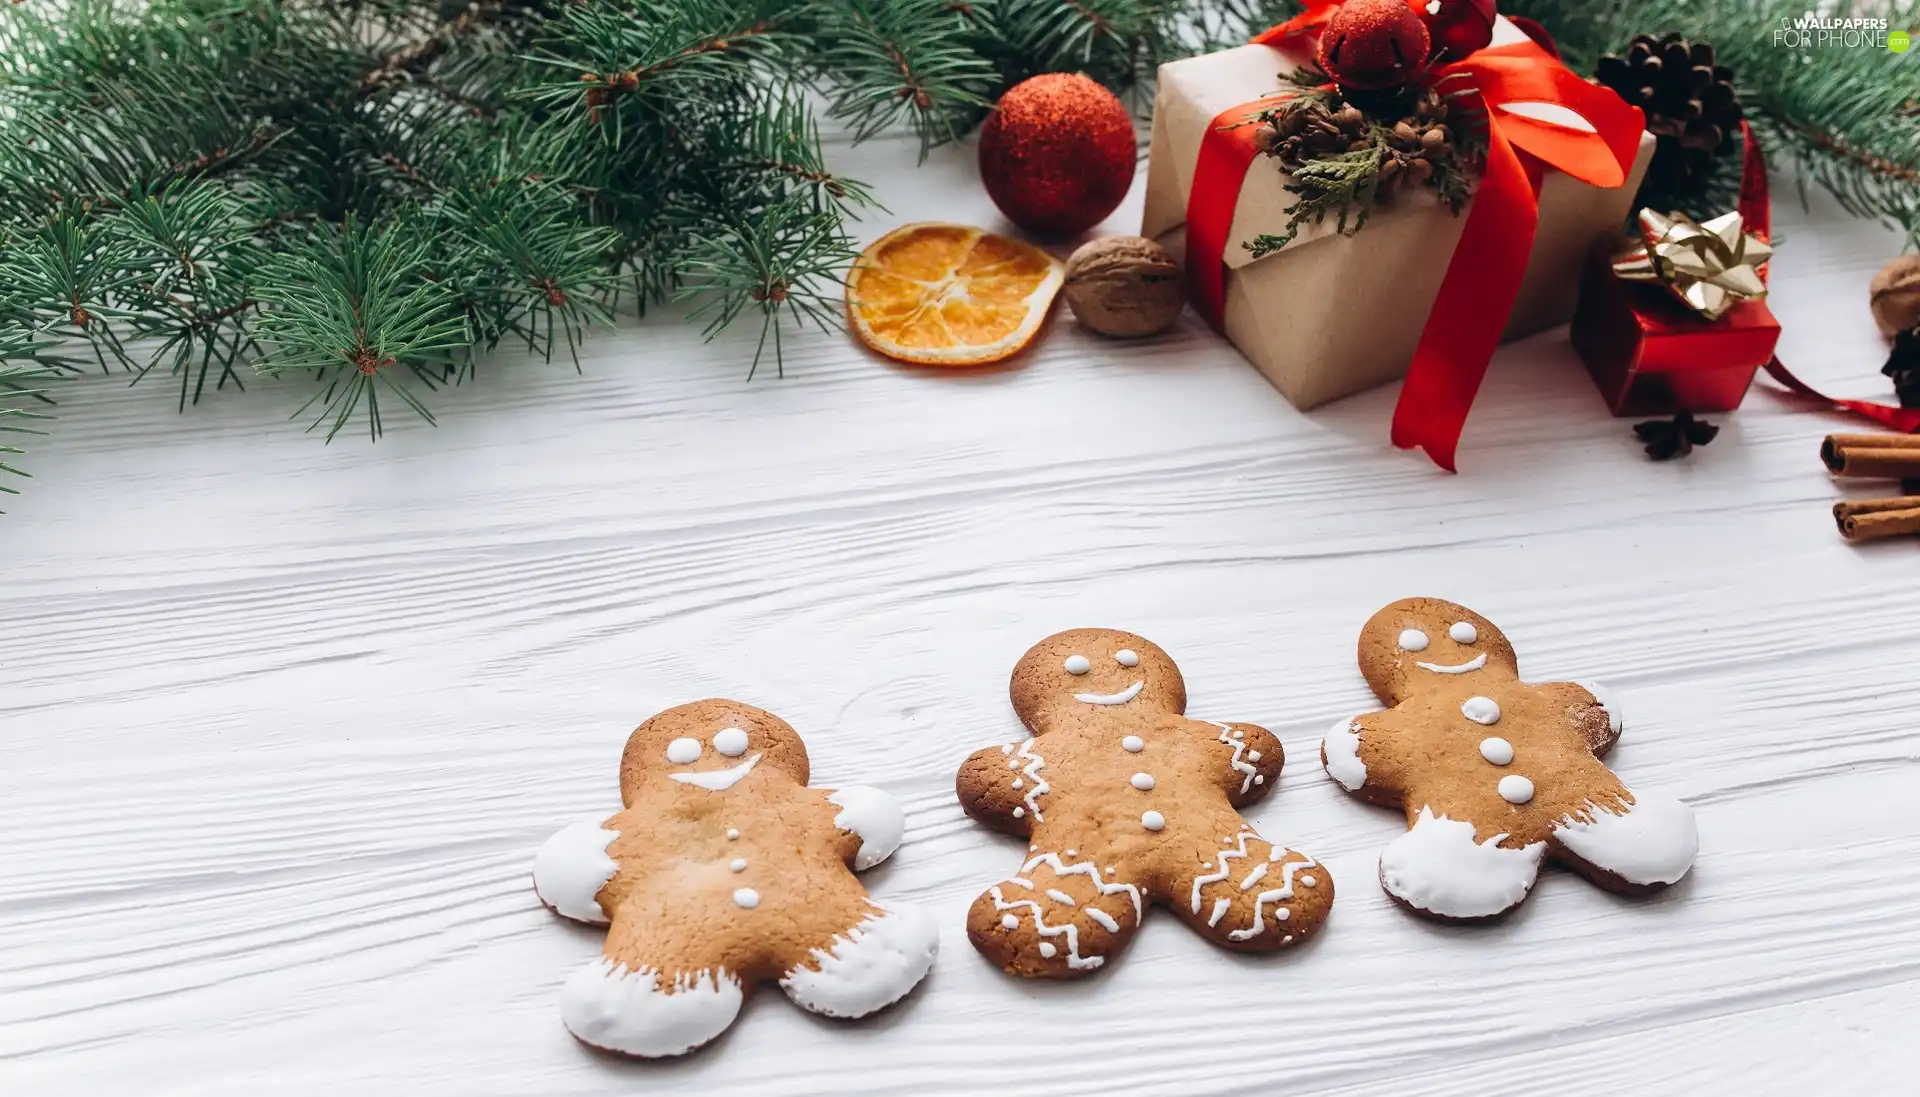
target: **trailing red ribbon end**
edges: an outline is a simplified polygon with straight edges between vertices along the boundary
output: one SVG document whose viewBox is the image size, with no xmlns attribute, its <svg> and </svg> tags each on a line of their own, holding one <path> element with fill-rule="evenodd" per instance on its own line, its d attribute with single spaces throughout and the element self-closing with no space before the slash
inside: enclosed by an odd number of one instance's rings
<svg viewBox="0 0 1920 1097">
<path fill-rule="evenodd" d="M 1530 40 L 1484 49 L 1434 71 L 1433 79 L 1463 83 L 1478 92 L 1489 142 L 1488 163 L 1448 270 L 1415 352 L 1393 417 L 1392 440 L 1400 448 L 1420 447 L 1440 466 L 1453 472 L 1458 440 L 1469 410 L 1515 303 L 1531 252 L 1538 216 L 1538 192 L 1543 169 L 1549 166 L 1597 187 L 1622 186 L 1636 153 L 1645 117 L 1609 90 L 1583 80 Z M 1247 121 L 1273 98 L 1236 106 L 1216 117 L 1203 139 L 1187 210 L 1190 279 L 1200 311 L 1218 328 L 1223 324 L 1225 273 L 1222 263 L 1241 186 L 1256 153 Z M 1256 44 L 1277 45 L 1326 24 L 1342 0 L 1310 0 L 1303 14 L 1252 39 Z M 1501 109 L 1517 103 L 1542 103 L 1565 108 L 1587 120 L 1593 131 L 1554 124 Z"/>
<path fill-rule="evenodd" d="M 1861 417 L 1902 433 L 1920 432 L 1920 409 L 1901 408 L 1876 402 L 1828 397 L 1799 379 L 1775 356 L 1764 367 L 1769 376 L 1795 394 L 1824 404 L 1833 410 Z M 1762 150 L 1748 123 L 1742 119 L 1741 131 L 1745 147 L 1738 203 L 1745 231 L 1771 243 L 1770 218 L 1770 189 Z M 1761 274 L 1763 282 L 1769 271 L 1763 267 Z"/>
</svg>

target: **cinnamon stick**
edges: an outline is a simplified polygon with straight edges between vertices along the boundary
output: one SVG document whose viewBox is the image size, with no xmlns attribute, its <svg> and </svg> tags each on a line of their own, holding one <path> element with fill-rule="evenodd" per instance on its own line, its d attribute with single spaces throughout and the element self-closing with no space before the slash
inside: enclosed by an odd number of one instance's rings
<svg viewBox="0 0 1920 1097">
<path fill-rule="evenodd" d="M 1862 541 L 1894 536 L 1920 533 L 1920 496 L 1902 496 L 1888 498 L 1842 501 L 1834 505 L 1833 514 L 1841 534 L 1850 541 Z"/>
<path fill-rule="evenodd" d="M 1909 435 L 1886 434 L 1882 435 L 1830 435 L 1822 442 L 1821 459 L 1831 472 L 1839 476 L 1902 479 L 1920 476 L 1920 439 Z"/>
</svg>

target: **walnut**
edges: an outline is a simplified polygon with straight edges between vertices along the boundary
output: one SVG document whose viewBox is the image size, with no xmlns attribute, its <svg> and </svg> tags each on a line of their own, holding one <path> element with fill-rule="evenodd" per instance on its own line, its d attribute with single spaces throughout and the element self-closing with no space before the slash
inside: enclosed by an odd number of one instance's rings
<svg viewBox="0 0 1920 1097">
<path fill-rule="evenodd" d="M 1873 279 L 1870 286 L 1870 304 L 1877 325 L 1883 335 L 1890 337 L 1901 331 L 1920 326 L 1920 254 L 1907 254 L 1898 257 L 1884 267 Z"/>
<path fill-rule="evenodd" d="M 1077 249 L 1068 260 L 1063 293 L 1079 323 L 1104 335 L 1128 338 L 1150 335 L 1167 329 L 1179 318 L 1186 297 L 1182 269 L 1160 245 L 1138 236 L 1115 236 L 1094 240 Z"/>
</svg>

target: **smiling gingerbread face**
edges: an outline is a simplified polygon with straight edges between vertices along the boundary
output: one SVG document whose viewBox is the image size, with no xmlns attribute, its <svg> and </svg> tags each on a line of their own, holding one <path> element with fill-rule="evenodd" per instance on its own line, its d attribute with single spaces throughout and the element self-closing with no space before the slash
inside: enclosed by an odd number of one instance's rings
<svg viewBox="0 0 1920 1097">
<path fill-rule="evenodd" d="M 1040 734 L 1051 712 L 1079 713 L 1145 711 L 1183 714 L 1186 703 L 1185 685 L 1177 666 L 1162 648 L 1140 636 L 1120 630 L 1085 628 L 1059 632 L 1035 644 L 1017 663 L 1012 675 L 1010 693 L 1016 713 L 1029 730 Z"/>
<path fill-rule="evenodd" d="M 1372 689 L 1390 704 L 1397 703 L 1423 684 L 1450 680 L 1463 682 L 1481 675 L 1509 680 L 1518 677 L 1517 656 L 1504 634 L 1491 622 L 1466 607 L 1442 599 L 1414 598 L 1397 601 L 1376 612 L 1363 628 L 1358 647 L 1360 667 Z"/>
<path fill-rule="evenodd" d="M 716 792 L 725 792 L 760 767 L 782 769 L 802 785 L 809 780 L 809 763 L 804 745 L 793 728 L 777 716 L 752 706 L 726 700 L 706 700 L 678 706 L 650 718 L 632 733 L 622 755 L 621 772 L 622 799 L 631 802 L 634 790 L 657 774 L 663 774 L 672 782 Z"/>
</svg>

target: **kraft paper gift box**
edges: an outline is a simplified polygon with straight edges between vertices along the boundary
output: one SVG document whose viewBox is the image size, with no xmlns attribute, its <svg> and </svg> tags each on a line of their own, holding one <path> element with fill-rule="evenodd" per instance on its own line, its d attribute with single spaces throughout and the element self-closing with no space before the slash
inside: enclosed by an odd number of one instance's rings
<svg viewBox="0 0 1920 1097">
<path fill-rule="evenodd" d="M 1281 232 L 1296 196 L 1284 190 L 1287 179 L 1267 156 L 1256 157 L 1242 186 L 1226 249 L 1225 335 L 1297 407 L 1303 410 L 1397 379 L 1405 373 L 1462 231 L 1467 209 L 1456 215 L 1426 188 L 1401 191 L 1371 212 L 1364 227 L 1352 237 L 1338 234 L 1331 218 L 1318 226 L 1308 223 L 1286 248 L 1255 261 L 1243 245 L 1264 232 Z M 1249 45 L 1159 66 L 1142 232 L 1184 258 L 1186 210 L 1202 136 L 1218 113 L 1281 89 L 1280 77 L 1310 60 L 1305 49 Z M 1615 236 L 1624 224 L 1656 142 L 1643 131 L 1634 167 L 1623 188 L 1598 189 L 1548 168 L 1543 179 L 1538 226 L 1529 266 L 1503 337 L 1514 339 L 1564 322 L 1574 313 L 1583 268 L 1595 240 Z M 1495 27 L 1493 46 L 1521 40 L 1524 34 L 1502 17 Z"/>
</svg>

